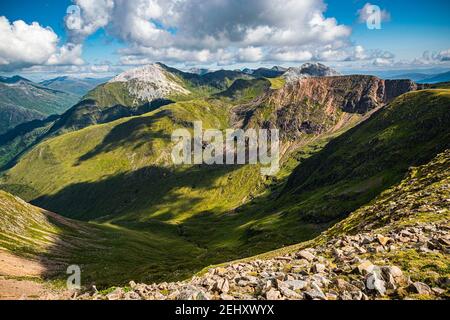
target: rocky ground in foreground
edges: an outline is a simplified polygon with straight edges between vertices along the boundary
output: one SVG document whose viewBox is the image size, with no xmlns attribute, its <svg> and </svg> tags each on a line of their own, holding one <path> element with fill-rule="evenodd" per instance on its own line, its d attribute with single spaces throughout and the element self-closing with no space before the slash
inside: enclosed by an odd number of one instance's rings
<svg viewBox="0 0 450 320">
<path fill-rule="evenodd" d="M 148 285 L 131 282 L 128 288 L 118 288 L 107 294 L 94 293 L 78 296 L 77 299 L 105 299 L 112 300 L 125 299 L 138 300 L 142 299 L 159 300 L 203 300 L 216 299 L 227 300 L 244 299 L 273 300 L 289 299 L 298 300 L 309 299 L 332 300 L 363 300 L 389 298 L 397 299 L 418 298 L 443 299 L 449 298 L 450 277 L 436 277 L 434 285 L 412 280 L 407 271 L 392 263 L 388 257 L 394 253 L 405 253 L 412 250 L 418 253 L 449 255 L 450 251 L 450 227 L 446 224 L 423 224 L 417 226 L 393 230 L 386 234 L 378 234 L 374 232 L 365 233 L 355 236 L 345 236 L 334 239 L 322 246 L 302 250 L 267 260 L 257 260 L 246 263 L 238 263 L 211 269 L 205 275 L 194 277 L 190 282 L 166 283 Z"/>
</svg>

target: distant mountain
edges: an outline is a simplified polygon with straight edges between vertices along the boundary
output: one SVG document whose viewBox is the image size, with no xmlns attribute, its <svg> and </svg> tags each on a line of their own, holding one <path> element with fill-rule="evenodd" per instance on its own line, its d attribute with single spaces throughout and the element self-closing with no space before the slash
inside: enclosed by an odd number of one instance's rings
<svg viewBox="0 0 450 320">
<path fill-rule="evenodd" d="M 276 71 L 285 72 L 289 69 L 281 66 L 275 66 L 271 68 L 273 69 L 272 70 Z"/>
<path fill-rule="evenodd" d="M 263 68 L 259 68 L 255 70 L 254 70 L 252 74 L 252 75 L 256 77 L 275 78 L 280 76 L 284 74 L 285 71 L 276 70 L 272 68 L 273 69 Z"/>
<path fill-rule="evenodd" d="M 106 82 L 110 80 L 110 78 L 78 78 L 67 76 L 63 76 L 40 82 L 40 85 L 49 88 L 74 94 L 76 95 L 83 96 L 96 87 L 101 84 Z"/>
<path fill-rule="evenodd" d="M 272 91 L 250 103 L 238 106 L 233 109 L 235 116 L 236 126 L 242 126 L 246 128 L 259 127 L 272 127 L 280 130 L 280 136 L 286 140 L 296 143 L 306 136 L 322 134 L 331 130 L 336 130 L 336 126 L 345 125 L 348 119 L 347 114 L 363 115 L 383 106 L 402 94 L 423 88 L 409 80 L 383 80 L 372 76 L 354 75 L 352 76 L 328 77 L 306 77 L 297 81 L 291 81 L 281 89 Z"/>
<path fill-rule="evenodd" d="M 449 82 L 450 80 L 450 72 L 447 72 L 443 73 L 425 78 L 417 82 L 421 83 L 434 84 L 444 82 Z"/>
<path fill-rule="evenodd" d="M 42 119 L 52 114 L 61 114 L 77 102 L 79 97 L 76 95 L 44 87 L 20 76 L 15 76 L 10 78 L 4 77 L 0 77 L 0 134 L 5 132 L 9 129 L 13 128 L 19 124 L 36 119 Z"/>
<path fill-rule="evenodd" d="M 29 83 L 33 82 L 29 80 L 20 76 L 16 75 L 11 77 L 6 77 L 0 76 L 0 83 L 10 84 L 14 84 L 20 82 L 20 81 L 27 82 L 31 82 Z"/>
<path fill-rule="evenodd" d="M 254 69 L 246 68 L 241 71 L 244 73 L 250 75 L 254 77 L 275 78 L 280 76 L 284 74 L 287 69 L 280 67 L 274 66 L 276 67 L 270 68 L 271 69 L 262 67 L 257 69 Z"/>
<path fill-rule="evenodd" d="M 320 63 L 306 63 L 299 67 L 292 67 L 287 70 L 283 75 L 283 76 L 288 82 L 297 80 L 302 78 L 315 77 L 322 77 L 337 76 L 342 75 L 335 70 Z"/>
<path fill-rule="evenodd" d="M 404 73 L 406 74 L 401 74 L 388 77 L 386 79 L 394 80 L 407 79 L 417 82 L 419 82 L 424 79 L 431 77 L 431 75 L 430 74 L 420 73 Z"/>
<path fill-rule="evenodd" d="M 210 72 L 210 70 L 205 68 L 191 68 L 190 70 L 189 68 L 189 73 L 191 73 L 199 75 L 203 75 Z"/>
<path fill-rule="evenodd" d="M 51 134 L 82 129 L 91 125 L 110 122 L 122 118 L 144 114 L 176 101 L 190 99 L 197 97 L 205 97 L 228 89 L 236 79 L 254 79 L 241 72 L 222 70 L 207 73 L 203 75 L 184 72 L 160 63 L 156 63 L 129 70 L 118 75 L 112 79 L 90 91 L 81 101 L 59 118 L 49 132 Z"/>
</svg>

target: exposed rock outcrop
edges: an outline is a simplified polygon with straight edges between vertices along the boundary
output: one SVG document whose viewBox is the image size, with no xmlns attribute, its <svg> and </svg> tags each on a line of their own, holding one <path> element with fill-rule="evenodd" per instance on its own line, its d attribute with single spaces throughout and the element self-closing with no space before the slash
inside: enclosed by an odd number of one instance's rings
<svg viewBox="0 0 450 320">
<path fill-rule="evenodd" d="M 371 111 L 383 106 L 402 94 L 423 88 L 409 80 L 383 80 L 373 76 L 353 75 L 351 76 L 341 76 L 306 78 L 287 83 L 282 89 L 272 91 L 257 100 L 245 105 L 239 106 L 234 109 L 234 119 L 237 126 L 249 127 L 254 126 L 277 128 L 281 130 L 282 137 L 286 139 L 295 139 L 304 134 L 319 134 L 334 128 L 339 129 L 336 125 L 343 119 L 344 113 L 364 115 Z"/>
</svg>

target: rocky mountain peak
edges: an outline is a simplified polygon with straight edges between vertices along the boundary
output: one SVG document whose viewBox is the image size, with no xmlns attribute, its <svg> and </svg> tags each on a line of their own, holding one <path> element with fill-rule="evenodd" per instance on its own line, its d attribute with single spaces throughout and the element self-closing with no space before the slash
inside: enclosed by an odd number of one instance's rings
<svg viewBox="0 0 450 320">
<path fill-rule="evenodd" d="M 175 80 L 177 77 L 169 72 L 161 63 L 155 63 L 125 71 L 109 81 L 109 83 L 120 83 L 118 82 L 126 83 L 130 94 L 142 101 L 152 101 L 156 99 L 164 98 L 171 94 L 189 94 L 190 92 L 184 88 Z"/>
<path fill-rule="evenodd" d="M 313 77 L 324 77 L 337 76 L 342 75 L 335 70 L 320 63 L 306 63 L 299 67 L 291 67 L 284 73 L 283 77 L 289 82 L 295 81 L 299 79 Z"/>
<path fill-rule="evenodd" d="M 0 77 L 0 83 L 9 84 L 13 85 L 14 84 L 20 84 L 27 83 L 31 83 L 31 81 L 27 79 L 17 75 L 16 75 L 12 77 Z"/>
</svg>

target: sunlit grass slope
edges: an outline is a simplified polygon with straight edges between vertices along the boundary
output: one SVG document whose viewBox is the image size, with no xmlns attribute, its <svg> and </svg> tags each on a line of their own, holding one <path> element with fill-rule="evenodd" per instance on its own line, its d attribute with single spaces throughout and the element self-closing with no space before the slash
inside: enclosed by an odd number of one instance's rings
<svg viewBox="0 0 450 320">
<path fill-rule="evenodd" d="M 69 133 L 50 139 L 38 145 L 3 176 L 1 187 L 39 206 L 76 219 L 92 221 L 115 245 L 96 262 L 92 253 L 77 252 L 72 255 L 89 268 L 90 273 L 104 279 L 111 273 L 111 279 L 127 280 L 180 278 L 207 265 L 254 255 L 313 238 L 332 224 L 370 201 L 385 189 L 401 181 L 410 166 L 424 163 L 449 146 L 449 111 L 450 93 L 446 90 L 429 90 L 404 95 L 363 123 L 337 137 L 318 137 L 289 157 L 278 177 L 269 179 L 261 177 L 258 166 L 172 166 L 170 160 L 172 146 L 170 135 L 173 129 L 182 127 L 191 128 L 191 121 L 202 120 L 205 128 L 225 128 L 229 126 L 231 105 L 222 99 L 195 100 L 175 103 L 141 116 L 127 118 Z M 122 261 L 117 268 L 104 270 L 99 267 L 117 260 Z M 284 181 L 297 166 L 286 187 Z"/>
</svg>

